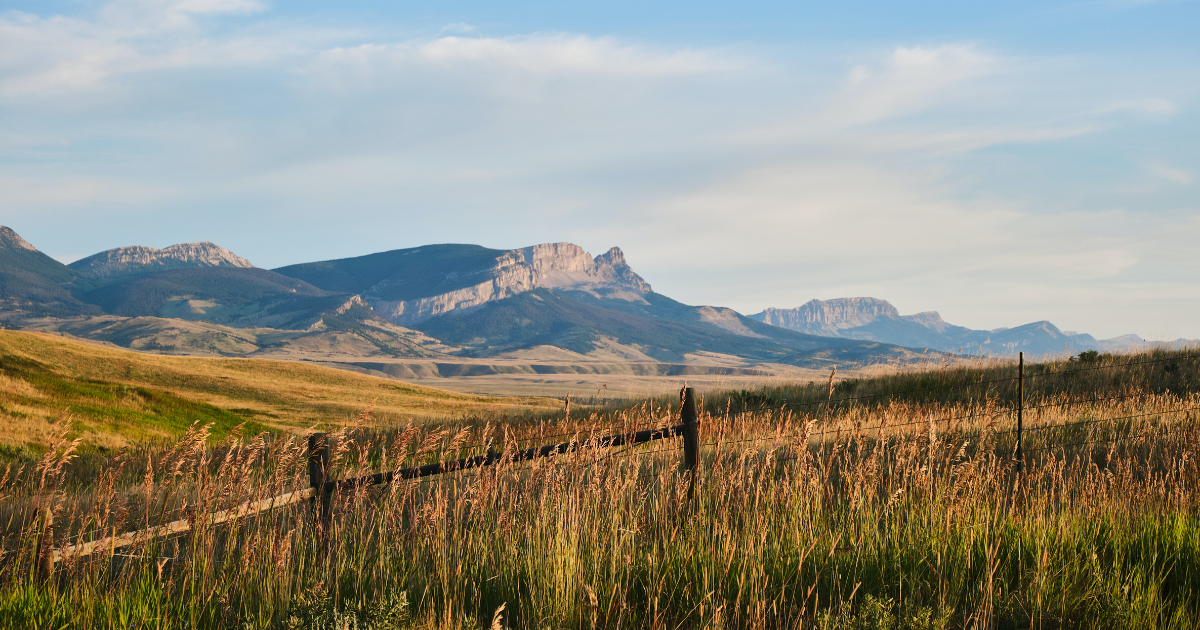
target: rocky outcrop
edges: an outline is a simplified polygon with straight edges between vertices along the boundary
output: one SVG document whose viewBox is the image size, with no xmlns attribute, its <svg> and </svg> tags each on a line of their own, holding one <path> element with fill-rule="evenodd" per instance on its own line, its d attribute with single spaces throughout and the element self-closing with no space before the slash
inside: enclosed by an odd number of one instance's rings
<svg viewBox="0 0 1200 630">
<path fill-rule="evenodd" d="M 0 248 L 31 251 L 36 252 L 36 248 L 26 241 L 13 230 L 4 226 L 0 226 Z"/>
<path fill-rule="evenodd" d="M 369 290 L 363 296 L 378 314 L 400 325 L 409 325 L 451 312 L 463 312 L 490 302 L 503 299 L 538 288 L 547 288 L 586 291 L 601 297 L 640 301 L 652 288 L 629 267 L 620 249 L 615 246 L 603 255 L 593 257 L 579 246 L 569 243 L 549 243 L 509 251 L 498 258 L 492 268 L 482 275 L 489 279 L 470 286 L 434 296 L 408 300 L 388 300 L 380 298 L 377 291 Z"/>
<path fill-rule="evenodd" d="M 344 303 L 332 311 L 336 315 L 343 315 L 350 311 L 353 308 L 357 306 L 369 308 L 369 305 L 358 295 L 354 295 Z"/>
<path fill-rule="evenodd" d="M 253 264 L 229 251 L 210 242 L 178 244 L 161 249 L 139 246 L 122 247 L 104 251 L 68 265 L 77 271 L 105 278 L 184 268 L 224 266 L 246 268 L 254 268 Z"/>
<path fill-rule="evenodd" d="M 826 336 L 840 336 L 838 331 L 862 326 L 883 318 L 900 318 L 899 313 L 895 307 L 885 300 L 867 297 L 842 298 L 823 301 L 815 299 L 799 307 L 791 309 L 769 308 L 750 317 L 771 325 L 787 328 L 805 333 Z"/>
</svg>

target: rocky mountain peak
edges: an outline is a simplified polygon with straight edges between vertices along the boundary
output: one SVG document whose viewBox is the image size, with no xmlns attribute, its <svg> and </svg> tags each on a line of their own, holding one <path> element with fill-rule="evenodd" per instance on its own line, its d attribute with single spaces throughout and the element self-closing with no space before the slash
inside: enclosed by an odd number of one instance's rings
<svg viewBox="0 0 1200 630">
<path fill-rule="evenodd" d="M 624 299 L 641 300 L 640 296 L 651 291 L 651 287 L 628 265 L 621 250 L 617 247 L 610 248 L 605 254 L 593 257 L 580 246 L 569 243 L 555 243 L 534 246 L 523 250 L 532 269 L 531 282 L 534 287 L 554 288 L 586 291 L 611 297 L 617 294 Z"/>
<path fill-rule="evenodd" d="M 882 318 L 899 318 L 899 313 L 895 307 L 885 300 L 868 297 L 857 297 L 826 300 L 813 300 L 799 307 L 791 309 L 769 308 L 751 317 L 768 324 L 802 331 L 812 334 L 836 336 L 837 331 L 864 325 Z"/>
<path fill-rule="evenodd" d="M 941 318 L 940 314 L 936 311 L 927 311 L 910 315 L 902 316 L 902 319 L 912 322 L 933 330 L 941 332 L 951 326 Z"/>
<path fill-rule="evenodd" d="M 140 246 L 121 247 L 105 251 L 74 262 L 70 266 L 78 271 L 102 277 L 107 277 L 182 268 L 227 266 L 245 268 L 254 268 L 250 262 L 217 245 L 207 241 L 172 245 L 162 249 Z"/>
<path fill-rule="evenodd" d="M 0 226 L 0 247 L 8 249 L 18 249 L 38 252 L 36 248 L 26 241 L 13 230 L 4 226 Z"/>
<path fill-rule="evenodd" d="M 597 256 L 595 260 L 597 264 L 602 264 L 610 266 L 616 266 L 623 265 L 628 266 L 623 253 L 619 247 L 614 246 L 604 254 Z"/>
<path fill-rule="evenodd" d="M 478 283 L 431 296 L 405 300 L 387 299 L 376 286 L 362 294 L 375 311 L 395 323 L 406 326 L 451 312 L 464 312 L 489 302 L 503 299 L 540 288 L 546 288 L 589 292 L 598 297 L 644 302 L 644 295 L 652 291 L 650 285 L 631 269 L 620 249 L 614 246 L 604 254 L 594 257 L 578 245 L 565 242 L 541 244 L 507 251 L 498 257 L 490 268 L 464 275 L 481 278 Z"/>
</svg>

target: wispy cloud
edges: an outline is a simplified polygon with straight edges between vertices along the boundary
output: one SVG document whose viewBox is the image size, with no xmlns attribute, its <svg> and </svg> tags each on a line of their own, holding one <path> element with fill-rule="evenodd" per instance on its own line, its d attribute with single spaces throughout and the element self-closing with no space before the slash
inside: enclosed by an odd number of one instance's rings
<svg viewBox="0 0 1200 630">
<path fill-rule="evenodd" d="M 472 33 L 476 31 L 475 27 L 469 24 L 460 22 L 448 24 L 442 27 L 439 32 L 441 34 L 463 34 Z"/>
<path fill-rule="evenodd" d="M 832 101 L 827 115 L 845 124 L 862 124 L 916 113 L 979 93 L 983 79 L 1011 70 L 1013 61 L 980 50 L 976 45 L 952 44 L 935 47 L 897 47 L 886 58 L 875 64 L 855 66 L 849 73 L 842 88 Z"/>
<path fill-rule="evenodd" d="M 1182 169 L 1172 167 L 1166 164 L 1159 162 L 1153 162 L 1146 164 L 1146 171 L 1155 177 L 1173 183 L 1183 185 L 1191 184 L 1194 179 L 1192 173 Z"/>
<path fill-rule="evenodd" d="M 23 218 L 45 212 L 49 209 L 76 208 L 90 206 L 107 206 L 111 208 L 131 208 L 177 196 L 180 191 L 143 183 L 135 180 L 89 176 L 68 176 L 48 177 L 39 174 L 22 176 L 0 175 L 0 190 L 5 191 L 0 197 L 0 209 L 6 216 Z"/>
<path fill-rule="evenodd" d="M 533 32 L 499 35 L 459 22 L 412 37 L 369 25 L 352 32 L 319 31 L 311 22 L 275 20 L 269 6 L 246 0 L 120 0 L 74 16 L 1 15 L 0 23 L 0 212 L 70 241 L 59 250 L 88 252 L 142 237 L 159 244 L 201 237 L 182 228 L 204 222 L 205 234 L 267 266 L 445 240 L 517 247 L 544 240 L 574 240 L 597 251 L 618 243 L 656 287 L 679 299 L 752 309 L 854 293 L 880 295 L 917 310 L 936 308 L 965 325 L 992 327 L 1069 312 L 1080 317 L 1060 324 L 1100 333 L 1091 323 L 1113 315 L 1098 305 L 1138 279 L 1160 278 L 1165 291 L 1200 279 L 1191 251 L 1171 243 L 1200 237 L 1200 225 L 1181 215 L 1197 166 L 1171 148 L 1137 153 L 1128 138 L 1192 121 L 1186 71 L 1152 74 L 1096 59 L 1053 57 L 984 40 L 924 41 L 900 38 L 870 49 L 852 44 L 780 51 L 763 47 L 682 45 L 575 32 Z M 291 230 L 276 243 L 260 238 L 281 224 Z M 1068 293 L 1086 303 L 1045 308 Z M 63 216 L 81 227 L 64 234 Z M 137 222 L 111 220 L 137 212 Z"/>
<path fill-rule="evenodd" d="M 102 6 L 94 15 L 82 17 L 40 17 L 15 11 L 0 19 L 0 98 L 65 99 L 74 93 L 112 88 L 113 79 L 141 72 L 205 68 L 234 68 L 267 62 L 295 52 L 298 42 L 293 32 L 282 36 L 236 36 L 212 37 L 204 30 L 203 19 L 223 15 L 247 15 L 266 9 L 262 3 L 248 0 L 121 0 Z"/>
<path fill-rule="evenodd" d="M 1179 112 L 1180 108 L 1176 103 L 1170 100 L 1161 98 L 1144 98 L 1135 100 L 1114 103 L 1093 109 L 1088 113 L 1104 115 L 1125 113 L 1155 117 L 1169 117 Z"/>
<path fill-rule="evenodd" d="M 338 47 L 320 53 L 312 65 L 313 71 L 330 75 L 341 75 L 348 72 L 372 80 L 409 69 L 426 68 L 449 72 L 473 68 L 478 70 L 512 72 L 530 76 L 588 76 L 649 77 L 682 76 L 735 71 L 743 66 L 737 61 L 707 50 L 663 50 L 620 42 L 614 39 L 570 34 L 537 34 L 527 36 L 499 38 L 446 36 L 431 40 L 380 44 L 365 44 L 349 48 Z"/>
</svg>

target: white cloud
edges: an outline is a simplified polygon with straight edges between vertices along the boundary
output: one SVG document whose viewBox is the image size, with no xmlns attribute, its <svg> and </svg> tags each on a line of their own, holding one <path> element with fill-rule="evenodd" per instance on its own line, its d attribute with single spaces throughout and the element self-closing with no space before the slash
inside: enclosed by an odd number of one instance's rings
<svg viewBox="0 0 1200 630">
<path fill-rule="evenodd" d="M 810 299 L 869 295 L 890 299 L 905 311 L 941 310 L 949 322 L 979 328 L 1006 327 L 1046 318 L 1097 334 L 1158 333 L 1137 322 L 1165 321 L 1150 315 L 1149 305 L 1200 303 L 1197 292 L 1182 279 L 1200 275 L 1200 265 L 1185 244 L 1200 237 L 1200 223 L 1186 212 L 1154 217 L 1123 211 L 1045 213 L 1012 202 L 964 201 L 939 188 L 936 178 L 897 168 L 878 169 L 851 162 L 810 161 L 749 171 L 665 201 L 646 214 L 640 235 L 627 250 L 658 272 L 649 278 L 656 288 L 686 302 L 712 302 L 712 295 L 740 295 L 741 301 L 731 305 L 752 313 L 768 306 L 795 307 Z M 1145 302 L 1129 299 L 1128 287 L 1137 287 Z M 1155 270 L 1174 269 L 1172 276 Z M 1150 275 L 1154 282 L 1138 282 Z"/>
<path fill-rule="evenodd" d="M 598 252 L 618 243 L 658 290 L 687 301 L 754 309 L 842 295 L 879 295 L 911 310 L 939 309 L 954 322 L 985 329 L 1048 317 L 1061 325 L 1103 335 L 1103 299 L 1122 300 L 1126 286 L 1146 286 L 1156 306 L 1200 277 L 1189 243 L 1200 237 L 1200 224 L 1173 216 L 1142 217 L 1156 203 L 1131 194 L 1113 202 L 1107 193 L 1152 176 L 1181 185 L 1194 181 L 1192 171 L 1141 156 L 1177 156 L 1170 147 L 1092 168 L 1088 161 L 1122 154 L 1104 133 L 1134 127 L 1141 133 L 1188 117 L 1188 94 L 1167 90 L 1179 76 L 1120 81 L 1120 70 L 1095 60 L 1034 58 L 970 43 L 889 46 L 871 53 L 820 50 L 813 60 L 786 60 L 767 49 L 678 47 L 577 33 L 534 33 L 500 38 L 452 23 L 438 37 L 398 38 L 376 32 L 331 33 L 285 21 L 239 21 L 265 7 L 259 2 L 122 0 L 83 17 L 45 17 L 8 13 L 0 22 L 0 214 L 46 223 L 42 233 L 73 239 L 61 251 L 96 251 L 98 230 L 159 244 L 199 238 L 176 233 L 188 227 L 271 265 L 444 241 L 516 247 L 543 240 L 574 240 Z M 1052 181 L 1050 195 L 1028 182 L 1037 176 Z M 111 221 L 134 208 L 145 221 Z M 256 235 L 282 227 L 287 235 L 265 241 Z M 51 223 L 79 220 L 70 236 Z M 1145 306 L 1122 305 L 1130 322 Z M 1086 135 L 1087 153 L 1067 145 Z M 1188 189 L 1158 185 L 1182 198 Z"/>
<path fill-rule="evenodd" d="M 446 36 L 427 41 L 416 41 L 386 44 L 366 44 L 349 48 L 338 47 L 321 53 L 313 65 L 313 70 L 326 76 L 340 76 L 347 71 L 364 80 L 371 80 L 416 68 L 451 72 L 469 69 L 518 73 L 528 76 L 605 76 L 646 78 L 696 75 L 737 70 L 742 64 L 709 51 L 699 50 L 661 50 L 623 43 L 614 39 L 565 34 L 538 34 L 528 36 L 503 38 Z"/>
<path fill-rule="evenodd" d="M 897 47 L 883 62 L 857 66 L 850 71 L 839 94 L 834 97 L 826 116 L 848 125 L 862 124 L 900 116 L 910 115 L 964 96 L 978 89 L 978 80 L 1007 71 L 1013 62 L 979 50 L 975 45 L 951 44 L 935 47 Z"/>
<path fill-rule="evenodd" d="M 1097 132 L 1098 128 L 1094 125 L 1076 123 L 1072 125 L 1059 125 L 1031 126 L 1027 128 L 1017 127 L 1010 124 L 996 126 L 991 128 L 982 127 L 946 130 L 940 129 L 912 129 L 900 131 L 876 130 L 872 129 L 847 133 L 839 138 L 839 144 L 864 154 L 899 153 L 921 152 L 927 155 L 950 155 L 998 145 L 1027 144 L 1040 143 L 1066 139 Z"/>
<path fill-rule="evenodd" d="M 885 125 L 932 118 L 952 110 L 957 118 L 965 111 L 995 108 L 997 100 L 1010 98 L 1026 62 L 1021 60 L 983 51 L 977 45 L 962 43 L 931 47 L 919 46 L 897 47 L 869 62 L 853 66 L 836 85 L 832 85 L 801 113 L 790 112 L 786 118 L 759 123 L 734 135 L 739 142 L 778 144 L 809 142 L 858 130 L 874 135 L 893 133 L 884 143 L 904 143 L 978 146 L 979 140 L 987 136 L 999 139 L 1061 134 L 1065 131 L 1042 121 L 1034 129 L 1018 128 L 1009 120 L 1003 129 L 980 128 L 956 130 L 944 120 L 936 119 L 933 132 L 917 131 L 923 138 L 915 138 L 913 128 L 898 132 L 881 129 Z M 1067 134 L 1079 133 L 1076 123 Z"/>
<path fill-rule="evenodd" d="M 105 88 L 113 77 L 148 71 L 191 68 L 243 66 L 277 58 L 292 51 L 295 45 L 278 38 L 207 37 L 196 20 L 197 16 L 250 13 L 263 9 L 261 3 L 244 0 L 123 0 L 106 5 L 92 18 L 54 16 L 45 18 L 14 12 L 0 19 L 0 98 L 68 99 L 71 93 Z"/>
<path fill-rule="evenodd" d="M 470 24 L 458 22 L 459 23 L 451 23 L 444 26 L 440 29 L 440 34 L 464 34 L 476 32 L 476 28 Z"/>
<path fill-rule="evenodd" d="M 1192 183 L 1193 179 L 1193 175 L 1186 170 L 1175 168 L 1160 162 L 1152 162 L 1145 166 L 1147 172 L 1156 177 L 1167 181 L 1182 185 L 1186 185 Z"/>
<path fill-rule="evenodd" d="M 261 12 L 267 9 L 265 3 L 255 0 L 115 0 L 103 6 L 99 13 L 102 23 L 128 28 L 133 27 L 144 32 L 149 29 L 157 29 L 167 27 L 190 26 L 194 17 L 228 14 L 245 15 Z"/>
<path fill-rule="evenodd" d="M 1087 113 L 1100 114 L 1109 114 L 1130 113 L 1153 117 L 1169 117 L 1179 112 L 1179 106 L 1171 100 L 1160 98 L 1146 98 L 1114 103 L 1095 109 Z"/>
</svg>

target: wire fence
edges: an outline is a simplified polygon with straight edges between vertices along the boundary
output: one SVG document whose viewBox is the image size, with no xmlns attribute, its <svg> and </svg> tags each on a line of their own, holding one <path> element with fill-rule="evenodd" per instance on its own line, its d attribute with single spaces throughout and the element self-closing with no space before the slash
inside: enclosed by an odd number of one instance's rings
<svg viewBox="0 0 1200 630">
<path fill-rule="evenodd" d="M 1050 396 L 1044 395 L 1033 404 L 1026 404 L 1024 391 L 1026 382 L 1053 377 L 1063 379 L 1105 371 L 1119 373 L 1136 367 L 1163 364 L 1185 364 L 1200 359 L 1200 354 L 1188 354 L 1066 369 L 1047 369 L 1039 365 L 1025 366 L 1022 355 L 1017 375 L 991 378 L 980 377 L 963 379 L 958 382 L 925 387 L 910 387 L 869 394 L 835 397 L 832 377 L 828 397 L 824 400 L 787 400 L 729 411 L 721 417 L 707 416 L 704 421 L 734 422 L 749 417 L 791 413 L 796 424 L 811 423 L 807 430 L 723 440 L 727 444 L 743 444 L 782 440 L 817 439 L 853 433 L 859 435 L 926 427 L 937 430 L 960 424 L 969 425 L 988 422 L 991 436 L 1015 436 L 1021 452 L 1036 453 L 1059 448 L 1126 441 L 1126 436 L 1050 445 L 1040 444 L 1056 433 L 1068 440 L 1076 431 L 1097 425 L 1155 417 L 1173 417 L 1200 410 L 1197 406 L 1155 410 L 1151 412 L 1106 416 L 1066 422 L 1033 422 L 1023 427 L 1022 416 L 1085 407 L 1111 409 L 1115 403 L 1145 401 L 1155 394 L 1146 389 L 1130 387 L 1124 391 L 1100 395 L 1075 393 L 1066 388 Z M 913 395 L 944 393 L 941 399 L 916 401 L 926 405 L 947 407 L 957 402 L 977 407 L 969 412 L 924 417 L 907 421 L 848 426 L 842 422 L 858 403 L 888 404 L 894 402 L 913 402 Z M 569 438 L 582 446 L 599 437 L 634 432 L 628 426 L 618 427 L 593 424 L 551 434 L 532 432 L 513 440 L 513 444 L 558 438 Z M 496 440 L 460 445 L 461 453 L 496 447 Z M 678 418 L 678 410 L 667 409 L 657 428 L 665 427 Z M 618 456 L 625 457 L 658 451 L 625 447 Z M 1031 438 L 1040 442 L 1035 448 L 1025 449 L 1021 443 Z M 714 447 L 718 442 L 706 441 L 701 446 Z M 1007 428 L 996 428 L 1006 423 L 1013 425 Z M 1008 389 L 995 387 L 1010 384 Z"/>
</svg>

